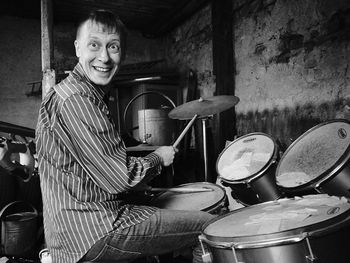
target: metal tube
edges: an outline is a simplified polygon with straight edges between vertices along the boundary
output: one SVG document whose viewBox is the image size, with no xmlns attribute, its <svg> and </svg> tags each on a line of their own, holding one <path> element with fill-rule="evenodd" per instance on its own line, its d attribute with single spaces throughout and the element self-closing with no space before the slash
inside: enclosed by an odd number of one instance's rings
<svg viewBox="0 0 350 263">
<path fill-rule="evenodd" d="M 206 129 L 206 118 L 202 118 L 202 122 L 203 136 L 203 145 L 204 163 L 204 181 L 207 182 L 208 182 L 208 168 L 207 151 L 207 146 Z"/>
</svg>

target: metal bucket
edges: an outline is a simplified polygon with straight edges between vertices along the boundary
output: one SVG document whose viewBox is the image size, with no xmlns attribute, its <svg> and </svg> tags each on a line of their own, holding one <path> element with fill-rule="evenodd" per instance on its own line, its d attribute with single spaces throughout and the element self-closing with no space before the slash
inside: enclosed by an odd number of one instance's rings
<svg viewBox="0 0 350 263">
<path fill-rule="evenodd" d="M 38 215 L 37 211 L 33 206 L 26 202 L 20 201 L 16 201 L 9 204 L 2 209 L 0 213 L 1 227 L 1 253 L 8 256 L 23 257 L 27 256 L 31 254 L 36 245 L 37 229 L 38 225 L 37 221 L 38 219 Z"/>
<path fill-rule="evenodd" d="M 160 109 L 146 109 L 138 111 L 139 136 L 140 141 L 153 145 L 161 146 L 164 145 L 170 145 L 174 138 L 174 121 L 168 117 L 168 110 Z"/>
</svg>

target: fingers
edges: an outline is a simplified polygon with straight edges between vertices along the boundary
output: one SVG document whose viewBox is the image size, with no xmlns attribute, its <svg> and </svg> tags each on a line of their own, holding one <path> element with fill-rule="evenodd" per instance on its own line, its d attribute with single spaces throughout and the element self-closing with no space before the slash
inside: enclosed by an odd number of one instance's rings
<svg viewBox="0 0 350 263">
<path fill-rule="evenodd" d="M 168 166 L 173 163 L 174 158 L 177 151 L 177 149 L 171 146 L 162 146 L 158 148 L 157 148 L 154 153 L 155 153 L 160 157 L 162 161 L 162 165 L 164 166 Z"/>
</svg>

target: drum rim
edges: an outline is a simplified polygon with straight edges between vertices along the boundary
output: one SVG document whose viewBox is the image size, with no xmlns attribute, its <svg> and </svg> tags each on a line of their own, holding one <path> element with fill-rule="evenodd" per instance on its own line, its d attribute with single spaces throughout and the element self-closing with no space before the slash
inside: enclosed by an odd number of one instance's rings
<svg viewBox="0 0 350 263">
<path fill-rule="evenodd" d="M 173 187 L 178 187 L 196 185 L 200 184 L 214 186 L 221 190 L 221 191 L 223 194 L 222 198 L 220 198 L 220 200 L 213 204 L 214 205 L 209 206 L 202 210 L 198 210 L 201 211 L 209 212 L 211 211 L 218 207 L 218 205 L 222 203 L 227 198 L 226 193 L 224 187 L 221 186 L 217 184 L 209 182 L 192 182 L 194 183 L 189 183 L 181 184 Z M 166 191 L 162 191 L 164 192 L 159 193 L 152 201 L 157 198 L 161 196 L 162 194 L 166 193 Z"/>
<path fill-rule="evenodd" d="M 344 166 L 350 157 L 350 144 L 345 151 L 343 155 L 336 161 L 334 165 L 313 179 L 306 183 L 297 186 L 289 187 L 281 185 L 278 183 L 277 179 L 281 164 L 290 150 L 302 139 L 310 133 L 319 128 L 328 124 L 336 122 L 340 122 L 350 124 L 350 121 L 345 119 L 334 119 L 324 122 L 320 123 L 317 125 L 309 129 L 299 136 L 287 149 L 283 154 L 280 159 L 276 169 L 275 175 L 276 179 L 276 184 L 278 187 L 287 191 L 299 190 L 311 188 L 317 188 L 321 186 L 319 185 L 328 181 L 338 174 L 339 170 Z"/>
<path fill-rule="evenodd" d="M 223 149 L 223 150 L 218 157 L 216 164 L 216 170 L 219 175 L 219 178 L 223 181 L 227 183 L 237 184 L 241 184 L 243 183 L 248 184 L 252 181 L 259 178 L 260 177 L 270 168 L 270 166 L 276 163 L 278 156 L 278 146 L 275 140 L 271 135 L 261 132 L 254 132 L 242 136 L 238 138 L 233 141 Z M 218 165 L 220 160 L 222 156 L 229 147 L 238 141 L 250 136 L 254 136 L 255 135 L 262 135 L 269 138 L 273 142 L 274 146 L 274 150 L 270 158 L 264 166 L 257 172 L 244 178 L 235 180 L 225 179 L 227 178 L 222 177 L 218 169 Z"/>
<path fill-rule="evenodd" d="M 220 236 L 216 236 L 211 234 L 205 233 L 206 228 L 213 223 L 220 220 L 225 217 L 230 216 L 243 210 L 256 208 L 255 207 L 273 203 L 278 202 L 278 200 L 270 201 L 249 206 L 237 209 L 228 213 L 214 218 L 204 224 L 202 228 L 201 234 L 210 241 L 215 242 L 235 242 L 235 245 L 239 246 L 241 244 L 252 242 L 267 241 L 274 240 L 280 238 L 287 238 L 291 236 L 298 235 L 305 233 L 310 237 L 317 236 L 322 232 L 327 232 L 332 230 L 337 231 L 340 223 L 343 226 L 348 225 L 349 227 L 350 217 L 350 208 L 342 213 L 326 220 L 309 225 L 301 227 L 292 228 L 287 230 L 265 234 L 259 234 L 239 236 L 226 237 Z"/>
</svg>

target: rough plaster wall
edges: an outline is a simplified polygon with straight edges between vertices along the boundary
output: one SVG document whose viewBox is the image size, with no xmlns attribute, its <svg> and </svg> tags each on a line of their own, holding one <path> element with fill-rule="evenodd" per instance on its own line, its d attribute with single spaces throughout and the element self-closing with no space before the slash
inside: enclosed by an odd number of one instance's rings
<svg viewBox="0 0 350 263">
<path fill-rule="evenodd" d="M 234 0 L 233 40 L 235 59 L 235 94 L 241 99 L 236 108 L 236 125 L 238 136 L 257 131 L 266 132 L 279 140 L 286 146 L 308 129 L 319 123 L 335 118 L 345 117 L 344 113 L 345 97 L 350 94 L 350 73 L 349 69 L 350 49 L 350 2 L 346 0 L 251 0 Z M 209 5 L 178 28 L 169 36 L 168 49 L 169 61 L 175 61 L 182 69 L 191 68 L 198 74 L 198 86 L 201 94 L 212 94 L 215 90 L 215 79 L 212 72 L 211 19 L 211 6 Z"/>
<path fill-rule="evenodd" d="M 205 7 L 167 36 L 167 47 L 166 51 L 168 60 L 176 66 L 178 67 L 183 76 L 186 76 L 188 70 L 191 69 L 196 73 L 198 80 L 198 87 L 200 95 L 204 97 L 211 97 L 215 91 L 215 78 L 213 74 L 212 67 L 213 62 L 212 57 L 212 38 L 211 15 L 211 4 Z M 186 89 L 183 97 L 186 98 Z"/>
<path fill-rule="evenodd" d="M 293 107 L 310 103 L 314 105 L 337 100 L 350 93 L 349 78 L 349 70 L 350 46 L 349 39 L 350 21 L 347 17 L 350 12 L 350 2 L 345 0 L 332 1 L 324 0 L 297 0 L 293 1 L 281 0 L 267 0 L 265 1 L 256 1 L 235 12 L 235 34 L 234 38 L 236 59 L 236 95 L 240 97 L 241 101 L 236 107 L 237 113 L 246 113 L 250 111 L 262 111 L 268 109 L 287 107 Z"/>
<path fill-rule="evenodd" d="M 133 31 L 129 31 L 127 37 L 127 42 L 126 59 L 124 64 L 130 64 L 140 62 L 145 62 L 155 60 L 164 59 L 165 53 L 165 45 L 161 39 L 150 39 L 143 37 L 140 33 Z"/>
<path fill-rule="evenodd" d="M 0 30 L 2 38 L 0 42 L 0 55 L 1 59 L 0 68 L 0 120 L 3 121 L 32 128 L 35 127 L 40 100 L 35 97 L 27 97 L 26 93 L 30 91 L 30 86 L 26 85 L 27 82 L 35 81 L 41 79 L 40 35 L 40 24 L 35 21 L 5 16 L 0 16 Z"/>
</svg>

